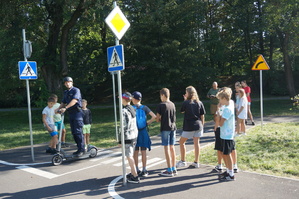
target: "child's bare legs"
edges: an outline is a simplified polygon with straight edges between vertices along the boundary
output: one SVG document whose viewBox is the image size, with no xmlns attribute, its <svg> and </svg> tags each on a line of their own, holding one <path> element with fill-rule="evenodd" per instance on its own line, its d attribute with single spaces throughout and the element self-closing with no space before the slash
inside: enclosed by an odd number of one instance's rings
<svg viewBox="0 0 299 199">
<path fill-rule="evenodd" d="M 237 118 L 240 120 L 240 129 L 242 133 L 245 133 L 246 129 L 245 124 L 245 119 L 241 119 Z"/>
<path fill-rule="evenodd" d="M 175 167 L 176 163 L 176 156 L 175 149 L 174 145 L 170 145 L 170 155 L 171 161 L 170 162 L 171 164 L 170 165 L 171 167 Z"/>
<path fill-rule="evenodd" d="M 198 163 L 199 161 L 199 156 L 200 150 L 199 139 L 201 138 L 197 137 L 193 137 L 194 147 L 195 158 L 194 162 Z"/>
<path fill-rule="evenodd" d="M 242 132 L 241 127 L 241 119 L 237 118 L 237 123 L 236 128 L 237 134 L 240 134 Z M 241 132 L 240 133 L 240 131 L 241 131 Z"/>
<path fill-rule="evenodd" d="M 146 148 L 145 150 L 141 150 L 142 159 L 143 171 L 146 167 L 147 159 L 146 152 Z"/>
<path fill-rule="evenodd" d="M 169 168 L 173 167 L 171 165 L 170 148 L 169 145 L 165 146 L 164 145 L 164 150 L 167 166 Z"/>
<path fill-rule="evenodd" d="M 137 148 L 134 152 L 133 159 L 134 157 L 135 166 L 137 170 L 138 167 L 138 162 L 139 148 L 137 151 Z"/>
<path fill-rule="evenodd" d="M 222 164 L 222 160 L 223 156 L 222 158 L 222 152 L 218 150 L 217 151 L 217 155 L 218 165 L 221 165 Z"/>
<path fill-rule="evenodd" d="M 252 106 L 250 105 L 248 105 L 248 115 L 252 123 L 253 122 L 254 122 L 253 118 L 250 107 Z"/>
<path fill-rule="evenodd" d="M 232 177 L 233 174 L 233 163 L 232 156 L 231 154 L 227 155 L 223 154 L 223 159 L 228 170 L 228 174 L 229 172 Z"/>
<path fill-rule="evenodd" d="M 233 150 L 231 154 L 232 158 L 232 161 L 234 165 L 237 164 L 237 151 L 235 150 Z"/>
<path fill-rule="evenodd" d="M 59 136 L 56 135 L 52 136 L 52 137 L 50 141 L 49 147 L 52 148 L 56 149 L 56 146 L 58 142 L 58 137 Z"/>
<path fill-rule="evenodd" d="M 66 129 L 62 129 L 62 131 L 61 142 L 65 143 L 66 131 Z"/>
<path fill-rule="evenodd" d="M 127 157 L 128 162 L 131 170 L 131 174 L 135 177 L 138 175 L 136 170 L 134 158 L 132 157 Z"/>
<path fill-rule="evenodd" d="M 179 141 L 180 145 L 180 151 L 181 157 L 181 161 L 185 162 L 186 151 L 185 142 L 186 142 L 188 138 L 181 137 Z"/>
<path fill-rule="evenodd" d="M 85 141 L 85 145 L 89 145 L 90 141 L 90 133 L 86 133 L 85 136 L 87 137 L 84 137 Z"/>
</svg>

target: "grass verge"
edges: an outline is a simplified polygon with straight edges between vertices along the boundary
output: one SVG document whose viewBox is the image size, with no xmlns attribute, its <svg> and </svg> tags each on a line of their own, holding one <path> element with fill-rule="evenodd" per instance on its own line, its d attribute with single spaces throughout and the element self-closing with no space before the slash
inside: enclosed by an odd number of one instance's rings
<svg viewBox="0 0 299 199">
<path fill-rule="evenodd" d="M 298 151 L 299 147 L 299 123 L 273 123 L 264 125 L 261 131 L 260 125 L 247 131 L 247 136 L 236 137 L 236 144 L 238 155 L 238 165 L 241 170 L 252 171 L 260 173 L 285 177 L 290 177 L 299 179 L 299 172 L 297 168 L 299 161 L 299 155 Z M 200 161 L 202 164 L 217 165 L 216 152 L 214 149 L 214 145 L 210 145 L 201 150 L 201 154 Z M 194 161 L 194 153 L 190 153 L 188 156 L 187 161 Z"/>
</svg>

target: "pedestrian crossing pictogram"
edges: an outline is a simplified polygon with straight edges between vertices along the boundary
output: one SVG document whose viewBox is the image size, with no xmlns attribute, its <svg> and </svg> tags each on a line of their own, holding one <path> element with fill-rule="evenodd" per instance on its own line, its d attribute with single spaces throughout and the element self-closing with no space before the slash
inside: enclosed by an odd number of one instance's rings
<svg viewBox="0 0 299 199">
<path fill-rule="evenodd" d="M 110 63 L 109 67 L 121 67 L 123 66 L 119 56 L 115 48 L 114 48 L 111 60 L 110 59 Z"/>
<path fill-rule="evenodd" d="M 124 70 L 125 65 L 124 62 L 124 56 L 123 45 L 119 45 L 110 47 L 107 48 L 108 66 L 108 71 L 110 72 L 115 71 Z"/>
<path fill-rule="evenodd" d="M 37 71 L 36 62 L 29 61 L 31 62 L 25 61 L 20 61 L 19 64 L 19 75 L 20 79 L 37 79 Z"/>
</svg>

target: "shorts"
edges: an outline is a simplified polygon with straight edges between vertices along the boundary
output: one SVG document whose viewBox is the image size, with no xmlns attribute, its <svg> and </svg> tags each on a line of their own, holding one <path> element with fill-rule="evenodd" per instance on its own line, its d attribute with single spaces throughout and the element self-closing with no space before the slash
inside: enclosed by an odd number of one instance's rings
<svg viewBox="0 0 299 199">
<path fill-rule="evenodd" d="M 125 144 L 125 156 L 128 157 L 133 157 L 135 145 L 136 145 L 136 142 L 135 141 L 130 144 Z"/>
<path fill-rule="evenodd" d="M 146 147 L 135 147 L 135 150 L 138 151 L 139 151 L 140 148 L 142 152 L 143 151 L 147 149 Z"/>
<path fill-rule="evenodd" d="M 162 145 L 165 146 L 171 145 L 175 145 L 176 139 L 176 131 L 162 131 L 161 133 L 161 137 Z"/>
<path fill-rule="evenodd" d="M 57 128 L 54 124 L 48 124 L 48 125 L 52 130 L 53 131 L 48 131 L 51 137 L 56 136 L 54 135 L 58 135 Z M 46 126 L 45 128 L 47 129 Z"/>
<path fill-rule="evenodd" d="M 221 141 L 222 139 L 220 137 L 220 127 L 218 127 L 215 132 L 215 145 L 214 150 L 222 151 L 221 145 Z"/>
<path fill-rule="evenodd" d="M 60 122 L 55 122 L 55 126 L 56 126 L 58 131 L 60 131 L 61 126 L 63 130 L 64 128 L 65 130 L 65 127 L 63 123 L 62 125 L 62 121 L 58 121 Z"/>
<path fill-rule="evenodd" d="M 83 134 L 90 134 L 91 124 L 85 124 L 87 125 L 83 125 Z"/>
<path fill-rule="evenodd" d="M 231 154 L 232 151 L 235 150 L 235 144 L 234 140 L 227 140 L 221 139 L 221 146 L 222 150 L 221 150 L 224 155 L 227 155 Z"/>
<path fill-rule="evenodd" d="M 195 137 L 202 137 L 203 135 L 203 128 L 202 130 L 192 131 L 183 131 L 181 137 L 187 138 L 189 139 Z"/>
<path fill-rule="evenodd" d="M 217 105 L 213 104 L 211 104 L 210 107 L 210 114 L 214 115 L 216 113 L 217 109 Z"/>
</svg>

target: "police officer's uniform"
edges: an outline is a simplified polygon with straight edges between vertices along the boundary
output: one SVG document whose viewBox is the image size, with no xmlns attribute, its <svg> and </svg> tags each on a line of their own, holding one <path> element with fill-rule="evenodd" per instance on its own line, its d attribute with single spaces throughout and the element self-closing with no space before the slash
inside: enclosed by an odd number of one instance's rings
<svg viewBox="0 0 299 199">
<path fill-rule="evenodd" d="M 69 114 L 69 118 L 71 129 L 72 134 L 77 145 L 78 149 L 79 150 L 73 154 L 79 154 L 80 152 L 84 152 L 84 137 L 82 129 L 84 124 L 83 121 L 83 115 L 81 107 L 82 107 L 82 99 L 80 89 L 77 88 L 73 86 L 73 87 L 68 90 L 64 90 L 64 96 L 62 102 L 67 105 L 68 104 L 73 100 L 71 99 L 76 99 L 78 100 L 76 104 L 71 107 L 70 106 L 67 110 Z"/>
</svg>

